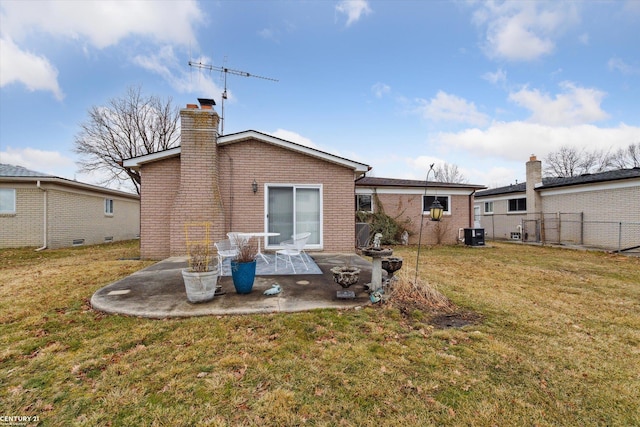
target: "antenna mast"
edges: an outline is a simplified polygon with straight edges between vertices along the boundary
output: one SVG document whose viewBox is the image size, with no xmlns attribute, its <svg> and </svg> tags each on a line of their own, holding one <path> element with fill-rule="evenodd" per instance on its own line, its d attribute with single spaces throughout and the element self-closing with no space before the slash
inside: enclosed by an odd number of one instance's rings
<svg viewBox="0 0 640 427">
<path fill-rule="evenodd" d="M 189 67 L 195 67 L 201 69 L 205 69 L 211 71 L 218 71 L 224 73 L 224 90 L 222 94 L 221 105 L 221 135 L 224 135 L 224 100 L 227 99 L 227 74 L 238 75 L 238 76 L 258 78 L 271 81 L 278 82 L 278 80 L 273 78 L 261 76 L 249 73 L 249 72 L 222 67 L 215 66 L 208 64 L 204 64 L 200 62 L 189 61 Z"/>
</svg>

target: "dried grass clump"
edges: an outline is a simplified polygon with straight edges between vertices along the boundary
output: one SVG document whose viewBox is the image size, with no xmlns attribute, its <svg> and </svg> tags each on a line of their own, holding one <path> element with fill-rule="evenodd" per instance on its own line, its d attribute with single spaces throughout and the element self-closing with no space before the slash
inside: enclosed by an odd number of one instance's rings
<svg viewBox="0 0 640 427">
<path fill-rule="evenodd" d="M 435 286 L 420 278 L 416 282 L 414 276 L 410 274 L 407 270 L 402 270 L 396 273 L 397 280 L 391 285 L 389 293 L 389 302 L 401 305 L 416 305 L 438 311 L 443 311 L 450 312 L 455 310 L 455 305 L 443 294 Z"/>
<path fill-rule="evenodd" d="M 237 240 L 238 254 L 235 259 L 237 262 L 242 263 L 253 262 L 257 255 L 257 246 L 253 238 L 247 240 L 239 239 Z"/>
<path fill-rule="evenodd" d="M 195 272 L 205 272 L 209 271 L 209 264 L 211 260 L 208 246 L 199 244 L 189 245 L 188 251 L 188 255 L 189 267 L 190 271 Z"/>
</svg>

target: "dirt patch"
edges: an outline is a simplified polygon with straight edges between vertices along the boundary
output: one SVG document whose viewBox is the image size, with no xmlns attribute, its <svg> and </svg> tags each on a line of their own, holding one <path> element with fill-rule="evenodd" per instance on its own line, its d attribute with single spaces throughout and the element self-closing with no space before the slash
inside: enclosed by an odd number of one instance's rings
<svg viewBox="0 0 640 427">
<path fill-rule="evenodd" d="M 476 324 L 480 323 L 482 319 L 478 313 L 472 312 L 454 312 L 452 313 L 445 313 L 434 315 L 429 319 L 428 323 L 439 329 L 460 328 L 464 326 Z"/>
</svg>

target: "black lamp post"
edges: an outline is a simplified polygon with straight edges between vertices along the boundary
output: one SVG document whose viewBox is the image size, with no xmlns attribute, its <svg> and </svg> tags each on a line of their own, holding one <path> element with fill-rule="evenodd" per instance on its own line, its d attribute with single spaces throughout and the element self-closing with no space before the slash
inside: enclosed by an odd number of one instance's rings
<svg viewBox="0 0 640 427">
<path fill-rule="evenodd" d="M 440 221 L 442 217 L 444 209 L 438 200 L 436 195 L 435 198 L 430 208 L 430 216 L 432 221 Z M 417 284 L 418 271 L 419 267 L 419 259 L 420 255 L 421 243 L 423 224 L 424 212 L 423 210 L 421 213 L 421 219 L 418 245 L 416 263 L 416 267 L 414 283 Z M 431 164 L 426 176 L 423 200 L 423 204 L 427 194 L 428 179 L 430 174 L 433 170 L 434 164 Z"/>
</svg>

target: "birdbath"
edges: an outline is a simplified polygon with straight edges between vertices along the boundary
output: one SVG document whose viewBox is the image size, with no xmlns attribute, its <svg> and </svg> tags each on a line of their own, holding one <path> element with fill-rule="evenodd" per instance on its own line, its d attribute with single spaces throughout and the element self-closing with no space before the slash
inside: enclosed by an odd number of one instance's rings
<svg viewBox="0 0 640 427">
<path fill-rule="evenodd" d="M 392 255 L 393 251 L 392 249 L 380 247 L 380 240 L 382 236 L 379 232 L 375 237 L 374 242 L 374 246 L 363 249 L 362 253 L 366 256 L 372 257 L 372 281 L 370 285 L 370 291 L 375 292 L 380 291 L 382 287 L 382 258 Z"/>
<path fill-rule="evenodd" d="M 388 274 L 388 284 L 394 279 L 394 274 L 397 270 L 401 269 L 403 263 L 403 259 L 400 257 L 385 257 L 382 261 L 382 267 Z"/>
</svg>

